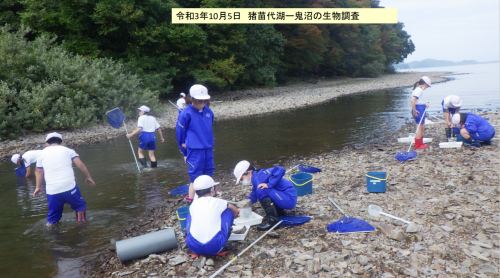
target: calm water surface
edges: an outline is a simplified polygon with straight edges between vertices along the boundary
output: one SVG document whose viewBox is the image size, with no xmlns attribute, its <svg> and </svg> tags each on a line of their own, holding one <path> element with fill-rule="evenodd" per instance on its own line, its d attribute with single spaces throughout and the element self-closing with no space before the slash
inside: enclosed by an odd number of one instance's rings
<svg viewBox="0 0 500 278">
<path fill-rule="evenodd" d="M 76 179 L 87 203 L 88 223 L 76 224 L 73 210 L 67 206 L 60 225 L 54 229 L 48 229 L 44 226 L 48 203 L 45 197 L 32 198 L 35 180 L 17 179 L 13 171 L 14 165 L 10 163 L 1 163 L 0 171 L 0 277 L 78 277 L 78 268 L 82 261 L 105 248 L 111 238 L 119 237 L 122 231 L 133 219 L 149 207 L 159 204 L 168 196 L 168 191 L 188 182 L 187 169 L 178 150 L 173 131 L 164 132 L 166 143 L 157 143 L 158 169 L 138 173 L 126 137 L 113 142 L 75 148 L 86 165 L 97 185 L 93 187 L 83 184 L 84 176 L 75 168 Z M 269 115 L 216 122 L 214 128 L 216 145 L 214 150 L 216 171 L 231 169 L 238 161 L 245 159 L 258 162 L 262 167 L 268 167 L 280 160 L 284 162 L 294 155 L 307 155 L 340 149 L 347 145 L 373 140 L 388 130 L 395 130 L 409 118 L 411 89 L 404 88 L 343 97 L 325 104 Z M 454 81 L 434 85 L 426 91 L 426 99 L 432 104 L 428 111 L 433 115 L 442 117 L 440 102 L 448 94 L 459 94 L 464 100 L 463 111 L 474 111 L 478 109 L 499 111 L 499 64 L 495 63 L 470 66 L 424 69 L 419 71 L 452 71 L 466 74 L 452 76 Z M 131 141 L 137 148 L 137 137 Z"/>
</svg>

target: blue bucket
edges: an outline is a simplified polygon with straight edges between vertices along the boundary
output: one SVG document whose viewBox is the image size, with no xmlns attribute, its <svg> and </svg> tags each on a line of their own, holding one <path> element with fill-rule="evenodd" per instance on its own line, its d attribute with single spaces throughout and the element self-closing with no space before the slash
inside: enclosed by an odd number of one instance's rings
<svg viewBox="0 0 500 278">
<path fill-rule="evenodd" d="M 189 212 L 189 206 L 185 206 L 177 209 L 177 216 L 178 220 L 180 220 L 181 227 L 181 231 L 184 233 L 185 233 L 185 229 L 184 231 L 186 225 L 185 222 L 187 215 Z"/>
<path fill-rule="evenodd" d="M 303 196 L 307 194 L 312 194 L 312 185 L 313 177 L 311 174 L 305 173 L 299 173 L 297 174 L 291 175 L 291 182 L 293 183 L 297 193 L 297 196 Z"/>
<path fill-rule="evenodd" d="M 366 175 L 367 188 L 368 192 L 377 193 L 382 193 L 386 192 L 386 181 L 388 177 L 388 176 L 387 172 L 367 172 Z"/>
</svg>

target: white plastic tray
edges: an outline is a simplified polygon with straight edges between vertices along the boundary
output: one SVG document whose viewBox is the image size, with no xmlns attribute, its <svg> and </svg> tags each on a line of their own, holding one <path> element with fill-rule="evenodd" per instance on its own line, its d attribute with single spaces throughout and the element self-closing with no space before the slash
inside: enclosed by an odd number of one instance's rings
<svg viewBox="0 0 500 278">
<path fill-rule="evenodd" d="M 233 226 L 233 232 L 230 236 L 228 240 L 231 241 L 241 241 L 245 239 L 249 231 L 250 227 L 250 226 Z M 244 234 L 234 234 L 234 232 L 239 230 L 243 228 L 244 227 L 246 228 L 246 230 Z"/>
<path fill-rule="evenodd" d="M 463 142 L 441 142 L 440 144 L 439 142 L 439 147 L 442 148 L 460 148 L 462 146 Z"/>
<path fill-rule="evenodd" d="M 233 223 L 234 223 L 235 226 L 249 226 L 261 224 L 262 222 L 263 217 L 259 215 L 254 212 L 252 212 L 252 214 L 250 217 L 246 218 L 239 217 L 235 219 Z"/>
<path fill-rule="evenodd" d="M 401 143 L 409 143 L 411 139 L 415 139 L 412 137 L 413 138 L 407 137 L 403 138 L 398 138 L 398 142 Z M 432 142 L 432 138 L 423 138 L 423 142 L 424 144 L 427 143 Z"/>
</svg>

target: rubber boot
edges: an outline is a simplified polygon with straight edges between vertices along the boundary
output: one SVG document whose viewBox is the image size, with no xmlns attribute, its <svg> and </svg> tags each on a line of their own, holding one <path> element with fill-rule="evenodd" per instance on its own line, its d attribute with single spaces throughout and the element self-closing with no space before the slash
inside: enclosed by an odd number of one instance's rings
<svg viewBox="0 0 500 278">
<path fill-rule="evenodd" d="M 423 137 L 419 139 L 415 138 L 415 150 L 420 149 L 425 149 L 429 146 L 427 144 L 423 144 Z"/>
<path fill-rule="evenodd" d="M 287 214 L 285 210 L 277 207 L 276 208 L 278 215 L 279 216 L 287 216 Z"/>
<path fill-rule="evenodd" d="M 151 168 L 157 168 L 157 161 L 151 161 Z"/>
<path fill-rule="evenodd" d="M 259 225 L 257 225 L 257 229 L 261 231 L 266 231 L 273 227 L 273 226 L 279 222 L 278 213 L 276 209 L 276 207 L 273 203 L 272 199 L 268 197 L 266 197 L 259 201 L 267 217 L 267 222 Z"/>
<path fill-rule="evenodd" d="M 468 141 L 470 145 L 466 146 L 469 147 L 479 147 L 477 148 L 481 147 L 481 146 L 480 142 L 476 140 L 471 137 L 468 140 Z"/>
<path fill-rule="evenodd" d="M 451 138 L 452 136 L 452 129 L 450 128 L 445 128 L 446 136 L 446 138 Z"/>
<path fill-rule="evenodd" d="M 85 222 L 86 220 L 86 211 L 79 211 L 75 212 L 76 214 L 77 223 L 78 222 Z"/>
<path fill-rule="evenodd" d="M 148 167 L 147 164 L 146 158 L 140 158 L 139 160 L 141 164 L 144 168 L 147 168 Z"/>
</svg>

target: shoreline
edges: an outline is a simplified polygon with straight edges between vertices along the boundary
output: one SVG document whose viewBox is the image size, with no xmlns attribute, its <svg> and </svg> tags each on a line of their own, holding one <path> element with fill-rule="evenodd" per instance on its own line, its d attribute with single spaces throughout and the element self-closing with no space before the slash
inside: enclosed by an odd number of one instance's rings
<svg viewBox="0 0 500 278">
<path fill-rule="evenodd" d="M 417 159 L 402 163 L 394 159 L 396 153 L 407 150 L 408 144 L 397 143 L 396 138 L 406 137 L 408 132 L 413 132 L 414 124 L 409 123 L 374 142 L 348 147 L 279 164 L 287 169 L 296 164 L 301 163 L 322 169 L 322 172 L 314 174 L 313 195 L 299 196 L 296 208 L 289 211 L 291 215 L 312 216 L 310 221 L 300 226 L 280 228 L 258 243 L 230 266 L 220 277 L 315 277 L 319 278 L 342 277 L 426 277 L 430 276 L 451 277 L 473 276 L 486 277 L 497 275 L 500 261 L 500 243 L 499 177 L 500 161 L 498 155 L 500 134 L 496 134 L 493 145 L 478 148 L 440 149 L 437 144 L 445 140 L 443 125 L 438 123 L 427 125 L 425 137 L 433 138 L 428 150 L 418 152 Z M 175 214 L 177 208 L 185 205 L 183 198 L 166 199 L 165 204 L 146 211 L 138 218 L 137 224 L 122 228 L 122 236 L 115 241 L 137 236 L 170 227 L 174 228 L 179 248 L 122 264 L 118 260 L 113 243 L 83 264 L 82 274 L 93 277 L 208 277 L 249 245 L 262 234 L 253 226 L 245 240 L 233 243 L 233 250 L 227 256 L 204 256 L 194 259 L 187 256 L 184 236 Z M 327 231 L 325 227 L 343 217 L 325 197 L 330 195 L 347 215 L 367 221 L 378 230 L 370 233 L 335 234 Z M 235 186 L 232 171 L 224 170 L 213 176 L 219 184 L 219 197 L 226 200 L 237 201 L 247 197 L 250 188 Z M 368 193 L 365 173 L 369 171 L 381 171 L 389 173 L 385 193 Z M 411 221 L 413 226 L 384 216 L 374 217 L 368 215 L 367 208 L 370 204 L 379 205 L 384 212 Z M 481 113 L 489 117 L 492 124 L 498 126 L 500 122 L 499 112 Z M 252 206 L 253 211 L 263 215 L 261 206 L 257 203 Z"/>
<path fill-rule="evenodd" d="M 411 86 L 423 75 L 429 76 L 434 84 L 451 80 L 443 75 L 454 75 L 449 72 L 403 72 L 405 73 L 387 74 L 377 78 L 362 78 L 318 79 L 313 83 L 304 83 L 271 88 L 254 89 L 228 92 L 214 95 L 212 99 L 222 100 L 222 103 L 214 103 L 210 106 L 214 113 L 216 121 L 271 113 L 304 107 L 323 103 L 342 96 L 379 90 L 392 89 Z M 63 136 L 65 146 L 72 147 L 110 141 L 125 135 L 125 128 L 115 129 L 106 124 L 97 124 L 74 130 L 55 130 Z M 44 148 L 44 138 L 48 131 L 43 133 L 31 133 L 16 140 L 7 140 L 0 142 L 0 162 L 8 161 L 14 153 L 23 153 L 29 150 L 40 149 Z M 174 129 L 178 113 L 169 103 L 164 113 L 154 113 L 163 131 Z M 127 120 L 128 129 L 133 130 L 136 124 L 136 120 Z"/>
</svg>

